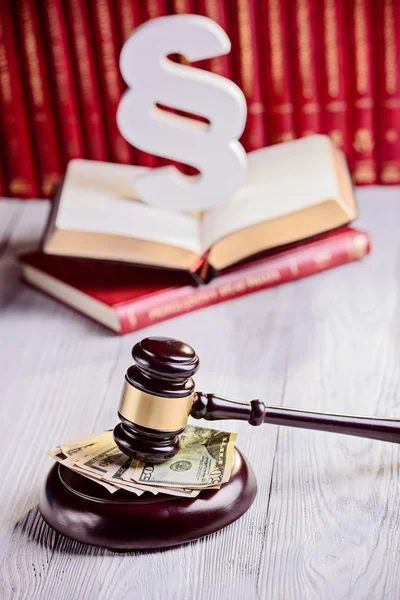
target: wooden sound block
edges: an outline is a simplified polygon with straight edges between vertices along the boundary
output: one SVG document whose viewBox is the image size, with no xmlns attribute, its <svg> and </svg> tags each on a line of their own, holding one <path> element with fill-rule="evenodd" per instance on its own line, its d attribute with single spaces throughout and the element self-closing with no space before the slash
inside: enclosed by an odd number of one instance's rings
<svg viewBox="0 0 400 600">
<path fill-rule="evenodd" d="M 233 522 L 246 512 L 255 499 L 257 488 L 256 479 L 249 463 L 239 450 L 235 449 L 234 463 L 231 479 L 219 489 L 201 492 L 198 497 L 191 499 L 180 498 L 163 494 L 153 495 L 146 492 L 140 497 L 121 489 L 112 495 L 99 485 L 61 465 L 54 465 L 50 471 L 40 497 L 39 508 L 44 520 L 58 532 L 74 540 L 116 551 L 142 550 L 173 546 L 188 542 L 218 531 Z"/>
</svg>

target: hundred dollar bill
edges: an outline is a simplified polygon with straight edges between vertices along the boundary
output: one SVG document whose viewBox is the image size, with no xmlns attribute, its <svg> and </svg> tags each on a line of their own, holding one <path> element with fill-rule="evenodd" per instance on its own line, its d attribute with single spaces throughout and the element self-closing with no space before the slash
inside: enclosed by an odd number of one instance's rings
<svg viewBox="0 0 400 600">
<path fill-rule="evenodd" d="M 137 463 L 132 478 L 134 482 L 150 486 L 154 485 L 158 487 L 179 487 L 195 489 L 201 489 L 221 485 L 229 480 L 233 464 L 233 456 L 234 446 L 237 434 L 188 425 L 181 437 L 181 449 L 177 455 L 160 464 Z"/>
<path fill-rule="evenodd" d="M 95 445 L 91 453 L 75 463 L 77 467 L 83 469 L 83 471 L 100 475 L 103 480 L 114 485 L 117 485 L 123 489 L 146 491 L 156 494 L 161 493 L 183 497 L 196 497 L 200 491 L 179 487 L 171 489 L 167 487 L 159 488 L 156 486 L 151 486 L 139 485 L 132 481 L 131 477 L 135 469 L 137 461 L 127 458 L 118 448 L 113 441 L 109 444 L 101 445 Z"/>
</svg>

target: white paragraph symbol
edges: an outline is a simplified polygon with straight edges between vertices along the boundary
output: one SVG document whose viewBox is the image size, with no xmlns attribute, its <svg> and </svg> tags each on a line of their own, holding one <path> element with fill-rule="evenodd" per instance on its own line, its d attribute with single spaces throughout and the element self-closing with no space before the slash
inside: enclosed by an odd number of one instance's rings
<svg viewBox="0 0 400 600">
<path fill-rule="evenodd" d="M 211 19 L 195 15 L 174 15 L 151 20 L 138 28 L 124 44 L 120 59 L 121 73 L 129 88 L 122 97 L 117 112 L 117 121 L 120 132 L 127 141 L 141 150 L 190 165 L 200 170 L 200 175 L 189 177 L 183 175 L 173 166 L 154 169 L 140 177 L 135 184 L 138 194 L 144 202 L 171 210 L 202 210 L 223 205 L 230 200 L 244 179 L 246 168 L 246 154 L 238 140 L 244 129 L 247 114 L 245 98 L 239 87 L 226 78 L 189 66 L 174 63 L 166 57 L 173 53 L 182 54 L 191 62 L 229 53 L 231 47 L 230 40 L 222 28 Z M 158 109 L 156 103 L 209 119 L 210 125 Z"/>
</svg>

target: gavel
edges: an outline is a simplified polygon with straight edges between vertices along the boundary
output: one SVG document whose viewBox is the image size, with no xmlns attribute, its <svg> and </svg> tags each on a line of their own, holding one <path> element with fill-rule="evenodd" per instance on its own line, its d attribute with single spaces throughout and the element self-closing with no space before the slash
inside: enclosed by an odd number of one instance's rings
<svg viewBox="0 0 400 600">
<path fill-rule="evenodd" d="M 113 430 L 114 439 L 119 448 L 129 457 L 150 463 L 160 463 L 175 455 L 180 447 L 179 436 L 185 428 L 189 415 L 196 419 L 216 420 L 231 419 L 248 421 L 250 425 L 258 426 L 264 423 L 331 432 L 398 443 L 400 442 L 400 420 L 387 418 L 324 413 L 266 405 L 259 399 L 243 402 L 222 397 L 215 394 L 195 391 L 195 384 L 192 378 L 199 368 L 199 358 L 191 346 L 178 340 L 162 337 L 148 337 L 135 345 L 131 351 L 135 364 L 128 368 L 121 397 L 118 413 L 121 422 Z"/>
</svg>

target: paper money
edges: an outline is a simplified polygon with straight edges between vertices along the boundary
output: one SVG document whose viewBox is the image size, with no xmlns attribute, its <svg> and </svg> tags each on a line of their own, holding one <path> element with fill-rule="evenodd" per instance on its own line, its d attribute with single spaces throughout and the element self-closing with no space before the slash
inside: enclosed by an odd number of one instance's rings
<svg viewBox="0 0 400 600">
<path fill-rule="evenodd" d="M 59 447 L 64 454 L 68 452 L 68 455 L 70 455 L 80 451 L 84 448 L 87 448 L 96 444 L 101 443 L 113 442 L 113 435 L 112 430 L 94 434 L 93 434 L 70 440 L 64 444 Z"/>
<path fill-rule="evenodd" d="M 47 454 L 53 458 L 57 462 L 68 468 L 85 476 L 87 475 L 85 471 L 81 469 L 74 464 L 75 458 L 72 459 L 66 455 L 58 448 L 47 453 Z M 108 484 L 99 477 L 91 476 L 93 477 L 89 477 L 94 480 L 101 485 L 111 493 L 118 491 L 118 487 Z"/>
<path fill-rule="evenodd" d="M 181 448 L 178 454 L 162 463 L 154 465 L 138 462 L 132 476 L 133 481 L 140 484 L 173 487 L 177 486 L 198 489 L 224 484 L 229 480 L 233 462 L 233 451 L 237 434 L 214 430 L 188 425 L 181 437 Z"/>
<path fill-rule="evenodd" d="M 77 467 L 94 475 L 100 476 L 105 480 L 124 489 L 131 488 L 156 494 L 160 492 L 168 494 L 183 497 L 194 497 L 200 493 L 195 490 L 184 488 L 181 486 L 177 486 L 171 489 L 167 486 L 160 490 L 155 486 L 139 485 L 132 481 L 132 476 L 139 461 L 133 461 L 124 455 L 113 442 L 112 443 L 103 445 L 100 443 L 92 447 L 91 453 L 75 463 Z"/>
<path fill-rule="evenodd" d="M 76 463 L 92 452 L 96 448 L 102 448 L 104 444 L 115 445 L 113 441 L 112 430 L 98 434 L 93 434 L 71 440 L 53 450 L 48 452 L 48 455 L 61 464 L 66 467 L 87 477 L 85 470 L 79 467 Z M 100 473 L 95 472 L 91 474 L 91 478 L 104 487 L 111 493 L 118 491 L 122 486 L 108 483 L 103 479 Z M 133 485 L 131 491 L 141 496 L 143 492 Z M 124 489 L 127 485 L 122 481 Z"/>
<path fill-rule="evenodd" d="M 233 463 L 233 453 L 236 434 L 188 425 L 181 437 L 181 450 L 172 458 L 159 465 L 153 465 L 134 460 L 124 455 L 116 445 L 111 431 L 91 435 L 73 439 L 48 452 L 53 459 L 68 468 L 94 481 L 112 493 L 122 489 L 140 496 L 146 492 L 155 495 L 159 493 L 188 498 L 195 498 L 202 489 L 217 489 L 229 479 Z"/>
<path fill-rule="evenodd" d="M 89 454 L 75 461 L 75 465 L 83 471 L 110 483 L 120 488 L 130 491 L 143 493 L 143 490 L 132 482 L 127 482 L 123 480 L 123 476 L 130 467 L 133 460 L 122 453 L 113 441 L 104 444 L 101 442 L 93 446 Z M 153 493 L 159 493 L 155 489 Z"/>
</svg>

